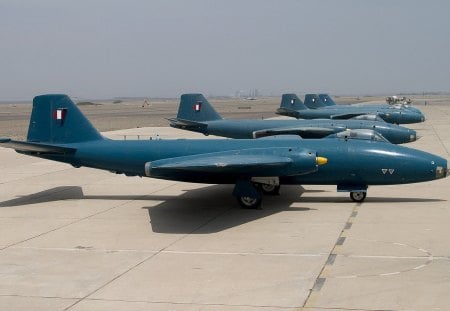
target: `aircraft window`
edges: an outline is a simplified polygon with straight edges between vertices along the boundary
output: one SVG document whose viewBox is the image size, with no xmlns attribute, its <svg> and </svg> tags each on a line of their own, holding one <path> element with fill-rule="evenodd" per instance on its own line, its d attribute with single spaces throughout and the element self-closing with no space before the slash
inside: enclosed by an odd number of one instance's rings
<svg viewBox="0 0 450 311">
<path fill-rule="evenodd" d="M 348 139 L 369 140 L 381 142 L 389 142 L 382 135 L 377 132 L 372 130 L 363 129 L 360 129 L 356 130 L 348 130 L 344 131 L 334 134 L 329 135 L 328 137 L 333 137 L 335 138 Z"/>
</svg>

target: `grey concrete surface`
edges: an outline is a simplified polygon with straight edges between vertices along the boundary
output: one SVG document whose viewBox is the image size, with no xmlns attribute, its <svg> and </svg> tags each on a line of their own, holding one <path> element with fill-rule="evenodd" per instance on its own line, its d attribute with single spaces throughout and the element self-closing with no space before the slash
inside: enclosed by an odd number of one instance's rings
<svg viewBox="0 0 450 311">
<path fill-rule="evenodd" d="M 450 298 L 450 203 L 450 178 L 424 184 L 371 187 L 366 202 L 359 204 L 350 202 L 346 194 L 335 192 L 335 187 L 325 186 L 284 187 L 279 197 L 266 197 L 262 210 L 241 210 L 231 195 L 232 187 L 225 185 L 204 185 L 140 178 L 131 178 L 86 168 L 76 169 L 66 165 L 20 155 L 11 150 L 0 149 L 0 310 L 315 310 L 449 310 Z M 450 105 L 421 107 L 429 119 L 425 123 L 412 125 L 424 137 L 410 145 L 449 158 L 450 142 Z M 104 133 L 113 138 L 157 137 L 206 137 L 165 127 L 132 129 Z"/>
</svg>

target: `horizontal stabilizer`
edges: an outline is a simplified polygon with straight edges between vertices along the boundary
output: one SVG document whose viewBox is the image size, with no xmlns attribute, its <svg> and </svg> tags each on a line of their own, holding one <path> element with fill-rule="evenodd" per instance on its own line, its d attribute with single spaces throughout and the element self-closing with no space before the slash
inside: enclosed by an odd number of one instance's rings
<svg viewBox="0 0 450 311">
<path fill-rule="evenodd" d="M 335 131 L 329 128 L 311 127 L 301 127 L 297 128 L 282 128 L 268 129 L 256 131 L 253 132 L 253 137 L 256 138 L 278 135 L 298 135 L 303 138 L 322 138 L 329 135 L 334 133 Z"/>
<path fill-rule="evenodd" d="M 300 113 L 296 110 L 291 109 L 287 108 L 286 108 L 281 107 L 276 110 L 276 114 L 292 117 L 297 118 L 299 114 Z"/>
<path fill-rule="evenodd" d="M 72 154 L 76 152 L 76 149 L 72 148 L 63 147 L 38 143 L 18 141 L 13 140 L 6 138 L 0 138 L 0 146 L 2 147 L 14 149 L 18 152 L 27 153 L 36 153 L 43 154 L 41 153 L 50 154 Z"/>
<path fill-rule="evenodd" d="M 188 120 L 177 118 L 170 118 L 166 119 L 170 122 L 170 126 L 176 128 L 192 130 L 203 130 L 207 128 L 207 124 L 200 122 L 199 122 Z"/>
</svg>

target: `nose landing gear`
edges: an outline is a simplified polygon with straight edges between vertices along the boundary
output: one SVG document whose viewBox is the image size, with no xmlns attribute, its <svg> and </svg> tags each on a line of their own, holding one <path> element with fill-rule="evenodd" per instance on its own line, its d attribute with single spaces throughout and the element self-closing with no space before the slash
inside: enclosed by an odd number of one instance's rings
<svg viewBox="0 0 450 311">
<path fill-rule="evenodd" d="M 366 197 L 366 192 L 360 191 L 352 191 L 354 192 L 350 192 L 350 197 L 352 201 L 357 202 L 363 202 Z"/>
</svg>

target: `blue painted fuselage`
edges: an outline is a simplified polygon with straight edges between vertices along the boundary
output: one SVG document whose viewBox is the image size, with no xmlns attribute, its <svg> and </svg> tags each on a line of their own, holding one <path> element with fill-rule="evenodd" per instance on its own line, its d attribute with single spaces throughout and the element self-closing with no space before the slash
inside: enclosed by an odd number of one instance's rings
<svg viewBox="0 0 450 311">
<path fill-rule="evenodd" d="M 202 122 L 208 126 L 191 130 L 200 132 L 206 135 L 213 135 L 238 139 L 253 138 L 253 132 L 261 130 L 271 129 L 306 128 L 325 128 L 330 129 L 335 133 L 343 131 L 347 129 L 368 129 L 376 131 L 392 143 L 397 144 L 407 143 L 416 140 L 416 131 L 396 125 L 384 122 L 361 120 L 333 120 L 325 119 L 303 120 L 260 120 L 254 119 L 236 120 L 232 120 L 220 119 L 222 120 L 206 121 Z"/>
<path fill-rule="evenodd" d="M 432 180 L 444 177 L 447 167 L 447 161 L 440 157 L 421 151 L 387 143 L 361 140 L 330 139 L 306 140 L 280 137 L 276 138 L 252 140 L 169 140 L 127 141 L 105 140 L 59 145 L 63 147 L 76 148 L 76 153 L 72 155 L 50 155 L 40 154 L 39 157 L 69 163 L 77 167 L 84 166 L 106 170 L 129 175 L 146 176 L 144 166 L 148 162 L 198 154 L 199 160 L 204 154 L 232 150 L 247 150 L 253 148 L 264 148 L 269 149 L 279 147 L 299 148 L 315 152 L 318 156 L 328 158 L 328 164 L 319 166 L 317 171 L 309 174 L 292 176 L 288 175 L 280 176 L 280 184 L 312 184 L 349 186 L 354 185 L 383 185 L 412 183 Z M 237 179 L 246 177 L 239 174 L 217 173 L 212 174 L 200 173 L 186 172 L 178 172 L 172 176 L 148 176 L 151 177 L 199 183 L 214 183 L 218 184 L 235 183 Z"/>
<path fill-rule="evenodd" d="M 281 108 L 277 111 L 278 114 L 290 116 L 303 119 L 316 119 L 321 118 L 334 119 L 341 118 L 341 116 L 355 116 L 364 114 L 371 115 L 378 115 L 385 121 L 389 123 L 402 124 L 406 124 L 423 122 L 426 119 L 420 111 L 410 109 L 406 107 L 401 108 L 393 106 L 379 107 L 381 106 L 360 105 L 362 106 L 329 106 L 316 109 L 294 110 L 289 111 Z"/>
</svg>

